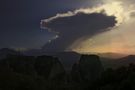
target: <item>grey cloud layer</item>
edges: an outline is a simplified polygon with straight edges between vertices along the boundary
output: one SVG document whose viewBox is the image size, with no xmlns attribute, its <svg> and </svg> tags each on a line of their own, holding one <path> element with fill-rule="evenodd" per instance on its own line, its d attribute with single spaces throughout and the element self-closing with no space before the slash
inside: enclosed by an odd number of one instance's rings
<svg viewBox="0 0 135 90">
<path fill-rule="evenodd" d="M 43 49 L 48 52 L 61 51 L 67 50 L 75 41 L 81 38 L 85 38 L 85 37 L 89 38 L 94 35 L 98 33 L 102 32 L 108 28 L 111 27 L 116 26 L 114 25 L 118 22 L 115 21 L 115 17 L 113 16 L 106 16 L 105 14 L 99 13 L 93 13 L 89 14 L 81 13 L 77 13 L 77 14 L 72 16 L 66 17 L 60 17 L 52 20 L 48 22 L 43 21 L 42 24 L 42 26 L 46 28 L 51 29 L 51 31 L 58 32 L 59 38 L 55 39 L 50 42 L 49 42 L 45 45 L 44 45 Z"/>
</svg>

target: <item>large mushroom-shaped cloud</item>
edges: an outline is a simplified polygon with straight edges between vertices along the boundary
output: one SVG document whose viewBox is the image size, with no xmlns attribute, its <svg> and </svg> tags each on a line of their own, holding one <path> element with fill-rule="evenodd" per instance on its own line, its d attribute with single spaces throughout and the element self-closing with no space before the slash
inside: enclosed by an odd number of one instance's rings
<svg viewBox="0 0 135 90">
<path fill-rule="evenodd" d="M 88 14 L 81 12 L 76 14 L 75 15 L 63 17 L 58 17 L 53 19 L 49 21 L 43 21 L 41 22 L 42 26 L 53 32 L 57 32 L 57 34 L 59 37 L 55 39 L 43 46 L 43 49 L 47 52 L 58 52 L 66 50 L 76 41 L 81 38 L 89 38 L 94 35 L 107 30 L 109 28 L 115 26 L 115 25 L 117 22 L 114 16 L 108 16 L 102 13 L 94 13 Z M 80 43 L 82 42 L 81 40 Z"/>
</svg>

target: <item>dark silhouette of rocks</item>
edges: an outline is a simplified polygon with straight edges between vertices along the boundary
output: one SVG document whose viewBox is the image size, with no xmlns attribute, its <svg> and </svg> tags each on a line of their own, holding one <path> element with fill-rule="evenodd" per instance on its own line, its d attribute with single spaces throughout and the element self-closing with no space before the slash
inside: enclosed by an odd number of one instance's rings
<svg viewBox="0 0 135 90">
<path fill-rule="evenodd" d="M 3 86 L 4 90 L 18 90 L 20 88 L 24 88 L 22 90 L 46 90 L 47 87 L 50 87 L 51 89 L 51 83 L 56 83 L 52 86 L 54 87 L 63 84 L 61 83 L 65 83 L 65 71 L 61 63 L 58 59 L 58 58 L 50 56 L 40 56 L 36 57 L 32 56 L 16 55 L 11 55 L 6 58 L 1 60 L 0 63 L 0 87 L 1 89 L 1 85 Z M 9 87 L 5 84 L 8 83 L 12 83 L 13 81 L 13 84 L 9 85 Z M 2 84 L 3 82 L 7 82 L 4 84 Z M 9 89 L 4 89 L 7 88 Z"/>
<path fill-rule="evenodd" d="M 33 64 L 34 66 L 35 60 L 36 59 L 32 56 L 28 56 L 16 55 L 11 55 L 7 58 L 3 60 L 6 62 L 7 62 L 7 64 L 12 71 L 15 72 L 28 75 L 35 75 L 36 74 Z"/>
<path fill-rule="evenodd" d="M 56 53 L 54 56 L 58 57 L 60 61 L 63 65 L 66 71 L 71 71 L 72 67 L 74 63 L 78 62 L 81 56 L 81 54 L 74 52 L 59 52 L 61 53 Z"/>
<path fill-rule="evenodd" d="M 95 55 L 83 55 L 73 52 L 64 52 L 54 53 L 49 55 L 33 56 L 26 56 L 19 53 L 13 50 L 14 51 L 7 49 L 2 49 L 4 50 L 0 50 L 0 52 L 4 53 L 4 51 L 7 55 L 6 57 L 0 60 L 0 90 L 61 90 L 59 89 L 66 90 L 76 90 L 74 89 L 81 90 L 125 90 L 129 89 L 130 90 L 134 90 L 135 88 L 134 83 L 135 85 L 135 56 L 133 55 L 129 55 L 129 56 L 117 59 L 99 58 L 99 56 Z M 109 67 L 113 67 L 115 66 L 117 68 L 112 68 L 104 69 L 102 64 L 105 63 L 102 61 L 108 61 L 106 64 L 110 62 L 111 61 L 112 65 L 115 65 Z M 63 62 L 67 62 L 64 60 L 68 60 L 67 63 L 70 65 L 66 65 L 69 67 L 72 66 L 72 69 L 65 70 L 65 68 Z M 8 55 L 7 52 L 11 52 Z M 70 61 L 71 58 L 74 61 Z M 80 57 L 78 60 L 76 59 Z M 107 60 L 102 60 L 105 59 Z"/>
<path fill-rule="evenodd" d="M 53 79 L 59 77 L 61 76 L 59 75 L 63 75 L 64 77 L 65 71 L 62 65 L 59 61 L 58 58 L 57 58 L 50 56 L 40 56 L 36 57 L 32 56 L 14 55 L 10 55 L 9 57 L 4 59 L 0 61 L 0 65 L 1 69 L 3 67 L 9 68 L 10 70 L 11 71 L 22 74 L 31 75 L 37 75 L 42 76 L 47 79 Z"/>
<path fill-rule="evenodd" d="M 80 59 L 80 61 L 75 64 L 74 65 L 72 69 L 72 73 L 73 79 L 77 80 L 78 82 L 80 80 L 88 82 L 92 82 L 98 79 L 103 71 L 103 67 L 98 56 L 94 55 L 82 55 Z"/>
<path fill-rule="evenodd" d="M 58 77 L 61 78 L 65 78 L 63 77 L 65 73 L 65 72 L 64 68 L 60 62 L 59 62 L 58 58 L 50 56 L 38 56 L 36 59 L 35 66 L 36 72 L 37 70 L 38 75 L 40 75 L 46 78 L 50 79 L 54 79 Z"/>
<path fill-rule="evenodd" d="M 120 67 L 114 70 L 112 69 L 111 68 L 104 71 L 101 78 L 95 83 L 94 82 L 94 87 L 92 88 L 93 87 L 89 87 L 89 89 L 91 88 L 93 90 L 134 90 L 135 88 L 135 84 L 134 86 L 135 82 L 135 64 L 130 64 L 130 65 L 123 67 L 125 66 L 121 67 Z"/>
<path fill-rule="evenodd" d="M 65 52 L 67 51 L 63 52 L 65 51 L 61 52 L 45 52 L 41 50 L 31 49 L 33 50 L 30 50 L 22 52 L 24 54 L 22 55 L 31 56 L 40 56 L 44 55 L 49 56 L 58 57 L 60 62 L 62 63 L 66 71 L 70 71 L 72 69 L 72 65 L 80 59 L 81 54 L 80 54 L 76 52 L 71 51 Z"/>
</svg>

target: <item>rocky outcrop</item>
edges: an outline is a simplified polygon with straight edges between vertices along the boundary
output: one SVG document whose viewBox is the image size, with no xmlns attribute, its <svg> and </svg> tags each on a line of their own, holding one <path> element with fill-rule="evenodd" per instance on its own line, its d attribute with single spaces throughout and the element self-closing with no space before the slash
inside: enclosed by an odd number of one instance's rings
<svg viewBox="0 0 135 90">
<path fill-rule="evenodd" d="M 98 56 L 94 55 L 82 55 L 79 62 L 75 64 L 74 65 L 72 68 L 72 69 L 71 73 L 74 80 L 77 81 L 75 80 L 81 81 L 92 82 L 99 78 L 103 70 L 103 67 Z"/>
<path fill-rule="evenodd" d="M 62 65 L 59 61 L 58 58 L 57 58 L 50 56 L 38 56 L 36 59 L 35 66 L 36 72 L 37 70 L 38 75 L 42 76 L 48 79 L 53 79 L 63 77 L 65 73 L 65 71 Z"/>
<path fill-rule="evenodd" d="M 73 64 L 79 60 L 81 55 L 79 53 L 73 52 L 61 52 L 54 55 L 54 56 L 58 57 L 60 61 L 63 65 L 65 69 L 67 72 L 70 71 L 71 71 Z"/>
<path fill-rule="evenodd" d="M 0 63 L 0 71 L 9 70 L 7 71 L 14 72 L 20 74 L 26 75 L 39 76 L 43 77 L 45 79 L 57 79 L 64 78 L 65 71 L 64 68 L 58 59 L 59 58 L 57 58 L 50 56 L 40 56 L 36 57 L 32 56 L 14 55 L 10 55 L 10 56 L 6 58 L 1 60 Z"/>
<path fill-rule="evenodd" d="M 35 75 L 36 74 L 33 64 L 34 66 L 35 58 L 33 56 L 29 56 L 15 55 L 10 55 L 10 56 L 2 60 L 1 59 L 0 66 L 4 66 L 4 65 L 8 67 L 12 72 L 14 72 L 27 75 Z"/>
</svg>

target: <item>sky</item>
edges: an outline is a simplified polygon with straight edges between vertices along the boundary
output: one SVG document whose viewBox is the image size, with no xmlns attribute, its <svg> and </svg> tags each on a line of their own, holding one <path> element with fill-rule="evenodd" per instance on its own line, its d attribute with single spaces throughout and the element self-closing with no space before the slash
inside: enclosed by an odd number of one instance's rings
<svg viewBox="0 0 135 90">
<path fill-rule="evenodd" d="M 77 1 L 69 0 L 20 0 L 1 0 L 0 3 L 0 13 L 1 11 L 0 18 L 0 48 L 17 48 L 21 49 L 30 48 L 41 48 L 48 40 L 52 38 L 53 34 L 48 32 L 47 30 L 42 30 L 40 27 L 40 20 L 44 18 L 47 18 L 54 15 L 58 12 L 65 12 L 69 10 L 72 10 L 80 6 L 80 4 L 84 4 L 85 5 L 88 0 L 87 0 L 84 2 L 81 1 L 83 0 L 75 0 Z"/>
<path fill-rule="evenodd" d="M 24 49 L 35 49 L 39 48 L 45 51 L 51 52 L 56 51 L 65 51 L 87 52 L 105 52 L 126 53 L 130 54 L 135 53 L 135 33 L 134 29 L 135 19 L 135 0 L 37 0 L 25 0 L 21 1 L 15 0 L 12 1 L 8 0 L 2 0 L 0 4 L 1 17 L 0 26 L 0 48 L 9 47 L 7 48 Z"/>
</svg>

